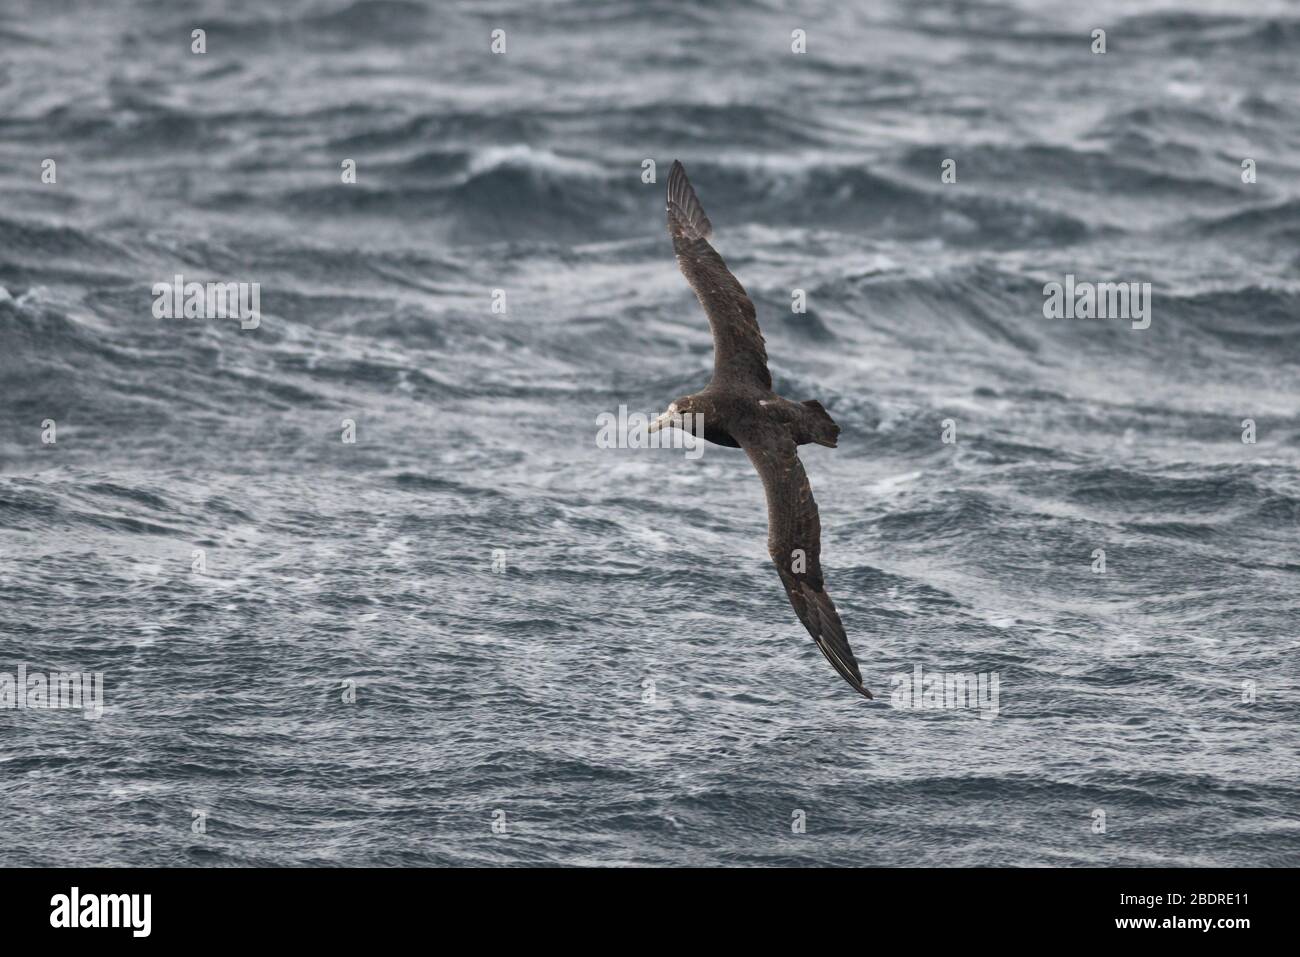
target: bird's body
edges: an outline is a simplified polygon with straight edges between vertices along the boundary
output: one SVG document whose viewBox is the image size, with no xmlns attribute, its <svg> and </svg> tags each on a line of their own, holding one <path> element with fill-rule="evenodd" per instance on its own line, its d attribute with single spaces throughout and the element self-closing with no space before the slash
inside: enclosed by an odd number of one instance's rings
<svg viewBox="0 0 1300 957">
<path fill-rule="evenodd" d="M 690 397 L 693 411 L 702 417 L 704 428 L 703 438 L 711 443 L 734 448 L 744 448 L 737 436 L 781 430 L 799 445 L 813 443 L 836 448 L 839 429 L 816 400 L 796 403 L 770 390 L 744 386 L 734 387 L 730 383 L 712 384 Z"/>
<path fill-rule="evenodd" d="M 830 663 L 858 691 L 869 698 L 838 613 L 825 588 L 820 562 L 820 517 L 796 447 L 809 442 L 835 448 L 840 429 L 817 400 L 794 402 L 773 392 L 765 346 L 751 299 L 708 241 L 713 229 L 679 161 L 674 163 L 668 181 L 668 226 L 679 265 L 708 315 L 714 342 L 714 375 L 704 390 L 675 400 L 650 428 L 680 427 L 686 414 L 695 415 L 696 431 L 709 443 L 743 449 L 763 480 L 768 507 L 768 550 L 796 613 Z"/>
</svg>

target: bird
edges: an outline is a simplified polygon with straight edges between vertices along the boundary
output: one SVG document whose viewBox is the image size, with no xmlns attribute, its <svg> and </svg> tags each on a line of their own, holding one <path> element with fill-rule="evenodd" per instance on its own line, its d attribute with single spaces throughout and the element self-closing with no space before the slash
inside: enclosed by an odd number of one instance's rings
<svg viewBox="0 0 1300 957">
<path fill-rule="evenodd" d="M 857 691 L 871 700 L 838 612 L 826 589 L 821 564 L 820 517 L 807 474 L 798 454 L 798 445 L 813 443 L 835 449 L 841 429 L 818 400 L 793 401 L 773 392 L 765 344 L 752 300 L 709 241 L 713 227 L 680 161 L 674 161 L 667 181 L 667 224 L 679 268 L 701 303 L 711 328 L 714 350 L 713 376 L 704 390 L 677 398 L 647 427 L 650 433 L 671 427 L 686 430 L 714 444 L 743 450 L 763 481 L 768 515 L 768 550 L 794 611 L 830 664 Z"/>
</svg>

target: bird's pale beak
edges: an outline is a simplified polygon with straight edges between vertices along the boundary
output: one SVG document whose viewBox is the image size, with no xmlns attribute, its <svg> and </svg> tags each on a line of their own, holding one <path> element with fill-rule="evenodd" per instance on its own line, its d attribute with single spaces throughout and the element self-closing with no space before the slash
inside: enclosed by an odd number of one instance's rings
<svg viewBox="0 0 1300 957">
<path fill-rule="evenodd" d="M 664 428 L 672 427 L 676 424 L 675 421 L 678 417 L 675 412 L 666 412 L 650 423 L 647 430 L 651 434 L 659 431 Z"/>
<path fill-rule="evenodd" d="M 659 431 L 664 428 L 673 427 L 680 427 L 681 421 L 681 417 L 675 405 L 670 405 L 668 410 L 650 423 L 647 429 L 647 433 L 654 433 Z"/>
</svg>

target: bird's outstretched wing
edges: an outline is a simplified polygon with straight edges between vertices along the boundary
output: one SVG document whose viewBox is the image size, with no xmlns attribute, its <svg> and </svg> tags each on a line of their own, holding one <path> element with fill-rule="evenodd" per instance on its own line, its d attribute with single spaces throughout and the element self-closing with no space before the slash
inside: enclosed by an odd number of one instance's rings
<svg viewBox="0 0 1300 957">
<path fill-rule="evenodd" d="M 768 509 L 768 548 L 794 610 L 825 656 L 838 673 L 865 697 L 873 698 L 863 683 L 859 668 L 837 611 L 825 589 L 820 562 L 820 523 L 818 509 L 794 441 L 783 435 L 756 435 L 749 437 L 741 436 L 741 444 L 763 481 Z"/>
<path fill-rule="evenodd" d="M 714 344 L 714 380 L 746 381 L 770 390 L 771 384 L 764 341 L 757 322 L 754 305 L 743 287 L 708 241 L 712 226 L 679 161 L 674 161 L 669 175 L 667 193 L 667 223 L 679 266 L 702 305 L 710 323 Z"/>
</svg>

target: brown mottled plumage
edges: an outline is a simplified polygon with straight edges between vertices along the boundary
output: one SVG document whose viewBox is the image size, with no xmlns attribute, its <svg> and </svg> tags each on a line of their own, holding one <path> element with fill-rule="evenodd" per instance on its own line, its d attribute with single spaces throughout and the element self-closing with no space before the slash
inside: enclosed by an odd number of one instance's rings
<svg viewBox="0 0 1300 957">
<path fill-rule="evenodd" d="M 832 666 L 862 695 L 873 697 L 864 685 L 842 623 L 825 586 L 820 563 L 820 519 L 805 470 L 797 454 L 797 446 L 811 442 L 835 448 L 840 429 L 817 400 L 794 402 L 773 393 L 764 340 L 756 319 L 755 308 L 744 289 L 708 241 L 713 228 L 680 163 L 675 161 L 668 179 L 666 220 L 679 266 L 700 301 L 709 320 L 714 344 L 714 376 L 702 392 L 676 399 L 651 427 L 651 431 L 683 424 L 682 416 L 691 412 L 703 418 L 705 439 L 720 445 L 743 448 L 762 479 L 768 507 L 768 548 L 795 612 Z"/>
</svg>

